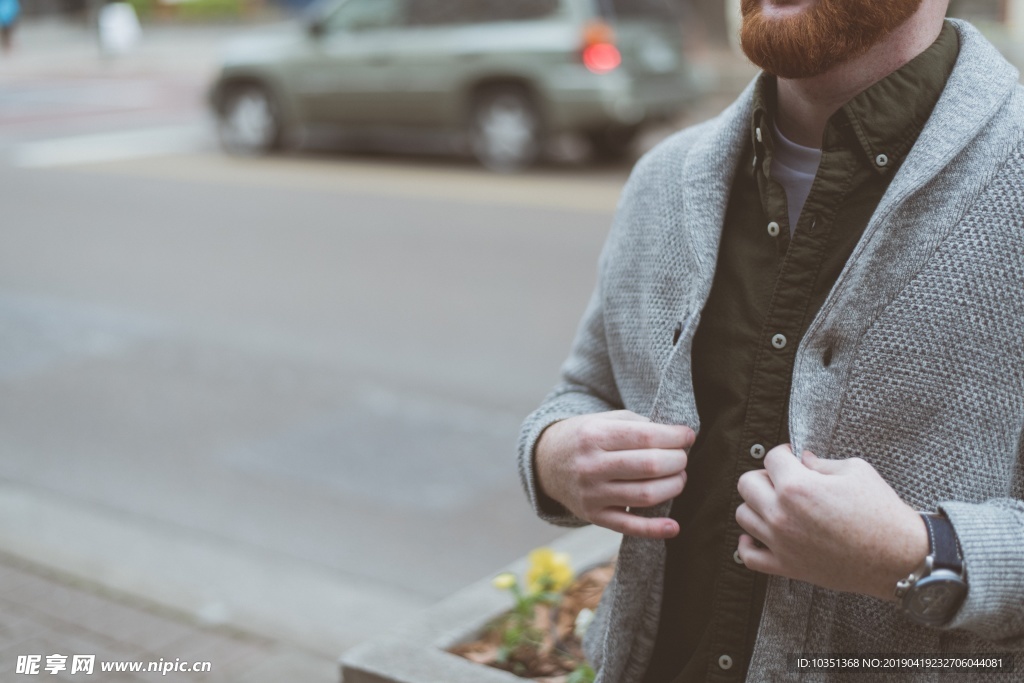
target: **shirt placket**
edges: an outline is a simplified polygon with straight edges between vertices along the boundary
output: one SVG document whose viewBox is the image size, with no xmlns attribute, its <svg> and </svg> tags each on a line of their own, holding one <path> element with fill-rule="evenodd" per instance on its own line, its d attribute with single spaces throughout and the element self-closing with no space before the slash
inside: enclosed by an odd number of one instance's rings
<svg viewBox="0 0 1024 683">
<path fill-rule="evenodd" d="M 816 181 L 795 235 L 789 240 L 788 215 L 784 190 L 766 175 L 770 162 L 770 150 L 765 150 L 757 174 L 767 224 L 764 228 L 775 242 L 780 263 L 758 342 L 748 396 L 745 420 L 733 453 L 735 465 L 730 492 L 730 509 L 735 510 L 743 502 L 735 485 L 743 474 L 763 467 L 763 459 L 771 448 L 789 439 L 786 421 L 793 365 L 797 348 L 807 323 L 806 319 L 834 222 L 834 213 L 809 214 L 819 207 L 837 207 L 851 186 L 850 154 L 841 154 L 822 164 L 822 182 Z M 758 575 L 744 566 L 736 550 L 742 530 L 734 520 L 729 521 L 724 556 L 718 561 L 721 569 L 715 593 L 715 640 L 721 651 L 712 657 L 708 670 L 708 681 L 733 681 L 742 676 L 744 667 L 736 658 L 748 651 L 752 635 L 751 620 L 756 618 L 752 597 L 758 592 Z"/>
</svg>

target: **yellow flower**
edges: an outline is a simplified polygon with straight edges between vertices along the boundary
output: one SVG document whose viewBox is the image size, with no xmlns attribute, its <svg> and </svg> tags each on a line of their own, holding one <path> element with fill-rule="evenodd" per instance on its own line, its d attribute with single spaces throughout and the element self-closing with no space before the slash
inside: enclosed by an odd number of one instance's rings
<svg viewBox="0 0 1024 683">
<path fill-rule="evenodd" d="M 517 579 L 514 574 L 506 572 L 495 577 L 492 581 L 493 586 L 501 590 L 508 590 L 514 587 L 517 583 Z"/>
<path fill-rule="evenodd" d="M 572 581 L 574 576 L 570 563 L 570 559 L 567 553 L 557 553 L 545 547 L 536 549 L 528 555 L 529 565 L 525 577 L 528 590 L 532 593 L 548 591 L 559 592 L 567 588 Z"/>
</svg>

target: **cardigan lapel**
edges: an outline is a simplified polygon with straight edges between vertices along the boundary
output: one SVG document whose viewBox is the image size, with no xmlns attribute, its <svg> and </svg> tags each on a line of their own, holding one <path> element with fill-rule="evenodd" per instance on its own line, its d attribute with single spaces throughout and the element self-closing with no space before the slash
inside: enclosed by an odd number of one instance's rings
<svg viewBox="0 0 1024 683">
<path fill-rule="evenodd" d="M 682 188 L 683 218 L 680 225 L 657 226 L 664 232 L 666 248 L 690 248 L 693 258 L 678 261 L 696 263 L 696 273 L 664 273 L 664 286 L 670 287 L 684 312 L 684 332 L 662 371 L 661 383 L 652 408 L 652 417 L 657 421 L 696 424 L 696 408 L 688 375 L 690 371 L 689 351 L 699 314 L 710 291 L 729 195 L 749 125 L 753 88 L 752 83 L 738 100 L 707 126 L 707 134 L 696 141 L 683 162 L 681 175 L 677 180 Z M 616 633 L 606 632 L 602 645 L 603 657 L 599 680 L 634 683 L 642 678 L 653 650 L 661 606 L 665 548 L 662 541 L 625 536 L 621 545 L 615 577 L 609 589 Z M 647 516 L 668 515 L 669 502 L 655 508 L 636 511 Z"/>
<path fill-rule="evenodd" d="M 997 170 L 1005 153 L 971 144 L 994 118 L 1015 116 L 1006 106 L 1017 85 L 1018 72 L 968 23 L 953 21 L 961 40 L 961 54 L 933 113 L 880 203 L 859 242 L 801 342 L 795 362 L 790 403 L 790 432 L 795 452 L 812 451 L 826 458 L 831 450 L 831 436 L 837 422 L 841 388 L 852 365 L 852 350 L 881 310 L 890 304 L 927 261 L 944 237 L 956 226 L 971 202 Z M 819 360 L 827 346 L 833 358 L 832 367 L 825 373 Z"/>
<path fill-rule="evenodd" d="M 680 181 L 683 185 L 685 228 L 698 270 L 701 288 L 697 293 L 701 309 L 710 291 L 717 258 L 718 249 L 731 189 L 749 129 L 756 78 L 744 91 L 714 122 L 707 135 L 697 141 L 687 156 Z"/>
<path fill-rule="evenodd" d="M 691 379 L 690 351 L 701 313 L 711 289 L 730 192 L 744 146 L 744 136 L 748 134 L 754 84 L 752 82 L 742 95 L 718 117 L 700 128 L 707 133 L 697 139 L 681 161 L 678 180 L 681 210 L 677 221 L 657 226 L 658 243 L 661 249 L 681 251 L 680 258 L 666 258 L 665 263 L 693 266 L 666 268 L 657 273 L 657 298 L 675 307 L 672 314 L 681 331 L 663 366 L 649 417 L 656 422 L 688 425 L 697 430 L 699 426 Z"/>
<path fill-rule="evenodd" d="M 926 125 L 879 206 L 876 216 L 880 217 L 933 178 L 972 142 L 1005 103 L 1018 83 L 1019 73 L 971 24 L 960 20 L 950 20 L 960 36 L 961 51 L 953 71 Z"/>
</svg>

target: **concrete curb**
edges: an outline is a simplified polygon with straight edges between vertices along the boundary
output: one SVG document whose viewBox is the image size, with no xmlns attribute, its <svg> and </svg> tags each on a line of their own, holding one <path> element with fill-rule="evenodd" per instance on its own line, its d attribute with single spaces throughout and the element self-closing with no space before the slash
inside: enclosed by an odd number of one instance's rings
<svg viewBox="0 0 1024 683">
<path fill-rule="evenodd" d="M 385 637 L 364 643 L 348 651 L 340 660 L 343 683 L 522 683 L 523 679 L 507 672 L 477 664 L 445 651 L 448 647 L 472 639 L 492 620 L 511 609 L 509 596 L 491 586 L 492 577 L 486 577 L 419 614 Z M 578 571 L 610 560 L 618 550 L 622 535 L 599 527 L 586 527 L 566 534 L 550 545 L 554 550 L 569 553 L 574 566 Z M 522 558 L 494 573 L 511 572 L 521 577 L 527 566 L 527 558 Z"/>
<path fill-rule="evenodd" d="M 359 577 L 351 576 L 256 547 L 219 538 L 177 526 L 71 500 L 43 491 L 0 480 L 0 548 L 12 555 L 90 583 L 165 606 L 190 616 L 199 624 L 227 626 L 286 643 L 333 659 L 347 648 L 365 640 L 368 634 L 386 634 L 392 625 L 430 604 L 426 598 Z"/>
</svg>

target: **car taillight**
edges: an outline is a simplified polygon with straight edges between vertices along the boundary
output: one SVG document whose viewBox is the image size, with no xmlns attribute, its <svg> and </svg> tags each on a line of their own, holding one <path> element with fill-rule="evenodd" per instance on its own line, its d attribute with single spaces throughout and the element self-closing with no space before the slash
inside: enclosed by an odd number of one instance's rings
<svg viewBox="0 0 1024 683">
<path fill-rule="evenodd" d="M 582 59 L 585 66 L 593 73 L 600 74 L 611 72 L 621 64 L 621 55 L 614 41 L 614 33 L 610 26 L 603 22 L 593 22 L 584 29 Z"/>
</svg>

